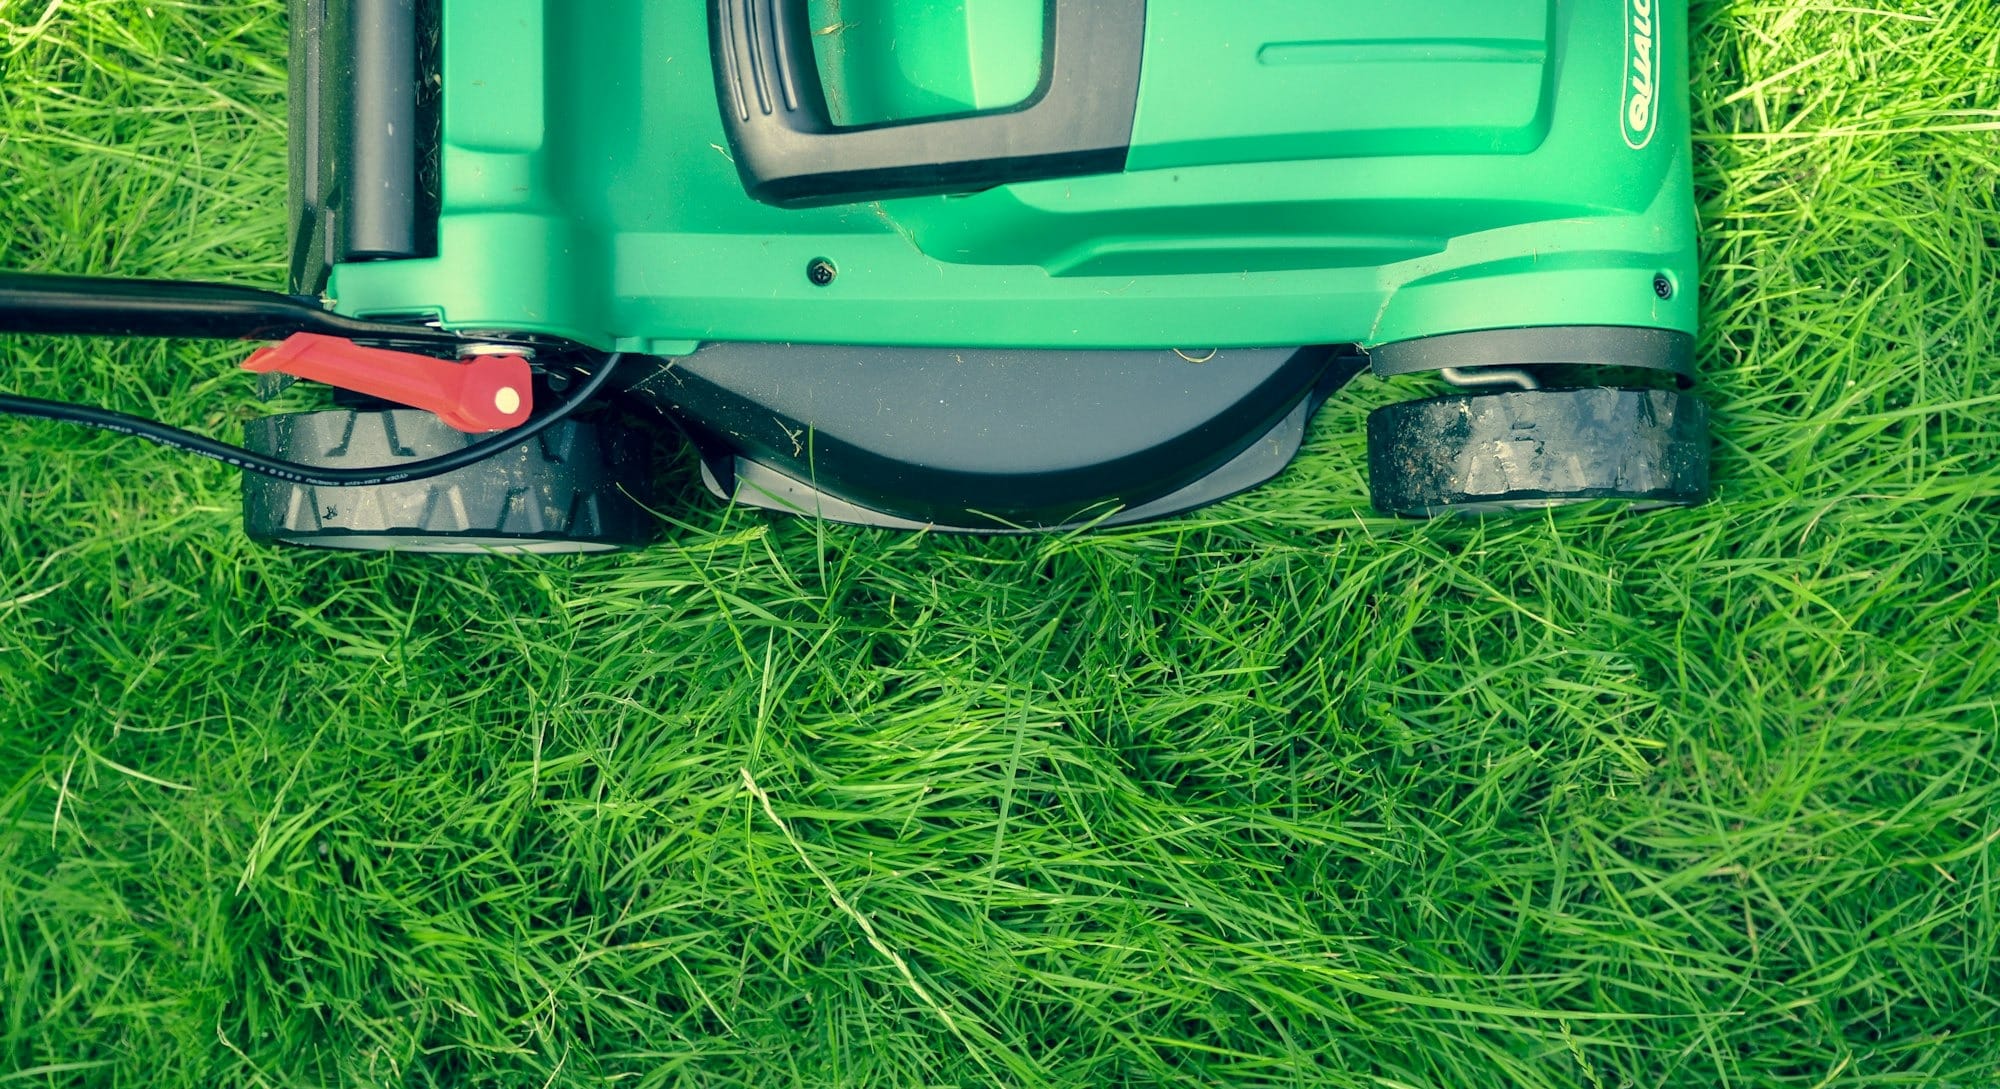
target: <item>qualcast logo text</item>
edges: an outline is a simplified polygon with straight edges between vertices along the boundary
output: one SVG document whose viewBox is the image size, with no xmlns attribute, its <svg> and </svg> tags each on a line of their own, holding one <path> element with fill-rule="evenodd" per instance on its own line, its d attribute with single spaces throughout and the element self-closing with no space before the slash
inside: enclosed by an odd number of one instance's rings
<svg viewBox="0 0 2000 1089">
<path fill-rule="evenodd" d="M 1635 151 L 1649 146 L 1657 129 L 1661 48 L 1656 10 L 1665 0 L 1627 0 L 1625 71 L 1621 124 L 1625 141 Z"/>
</svg>

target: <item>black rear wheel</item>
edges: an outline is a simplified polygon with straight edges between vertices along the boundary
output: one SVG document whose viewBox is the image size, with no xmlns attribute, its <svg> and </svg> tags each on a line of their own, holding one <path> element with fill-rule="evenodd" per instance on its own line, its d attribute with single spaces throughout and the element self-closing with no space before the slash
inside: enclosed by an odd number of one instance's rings
<svg viewBox="0 0 2000 1089">
<path fill-rule="evenodd" d="M 1665 389 L 1583 388 L 1459 394 L 1386 406 L 1371 414 L 1368 425 L 1371 489 L 1375 506 L 1382 512 L 1424 517 L 1447 513 L 1479 513 L 1537 508 L 1596 499 L 1618 499 L 1653 505 L 1694 504 L 1706 498 L 1709 485 L 1708 425 L 1705 406 L 1694 395 Z"/>
<path fill-rule="evenodd" d="M 426 480 L 381 486 L 315 488 L 246 472 L 244 476 L 244 530 L 255 539 L 312 547 L 442 553 L 562 553 L 603 551 L 642 546 L 652 540 L 658 520 L 645 508 L 651 497 L 653 435 L 608 421 L 566 420 L 522 445 L 474 465 Z M 336 411 L 270 416 L 252 421 L 245 430 L 248 449 L 319 468 L 391 466 L 447 454 L 482 438 L 453 430 L 428 412 L 406 409 Z"/>
</svg>

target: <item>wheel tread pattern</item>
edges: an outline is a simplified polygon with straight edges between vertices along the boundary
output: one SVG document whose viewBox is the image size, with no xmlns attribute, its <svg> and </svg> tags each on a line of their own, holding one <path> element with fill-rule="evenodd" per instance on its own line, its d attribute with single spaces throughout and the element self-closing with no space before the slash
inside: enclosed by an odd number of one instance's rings
<svg viewBox="0 0 2000 1089">
<path fill-rule="evenodd" d="M 1371 414 L 1368 425 L 1371 490 L 1376 508 L 1388 513 L 1427 516 L 1458 510 L 1478 511 L 1604 498 L 1666 504 L 1694 504 L 1706 498 L 1710 486 L 1707 409 L 1695 395 L 1672 390 L 1601 387 L 1454 395 L 1385 406 Z"/>
<path fill-rule="evenodd" d="M 560 550 L 564 541 L 591 548 L 639 546 L 651 539 L 657 522 L 647 509 L 650 436 L 638 430 L 600 422 L 570 420 L 486 462 L 424 481 L 370 487 L 318 488 L 246 473 L 244 485 L 244 528 L 253 538 L 303 545 L 367 548 L 366 537 L 379 536 L 405 551 L 464 551 L 467 540 L 534 543 L 539 551 Z M 387 465 L 437 456 L 463 447 L 477 438 L 451 429 L 423 411 L 396 409 L 334 411 L 264 417 L 246 426 L 246 445 L 253 450 L 324 468 Z"/>
</svg>

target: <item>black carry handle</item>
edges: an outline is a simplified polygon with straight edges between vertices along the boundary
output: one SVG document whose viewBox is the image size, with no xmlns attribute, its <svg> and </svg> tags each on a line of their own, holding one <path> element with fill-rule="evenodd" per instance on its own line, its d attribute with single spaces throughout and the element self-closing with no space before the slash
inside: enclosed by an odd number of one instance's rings
<svg viewBox="0 0 2000 1089">
<path fill-rule="evenodd" d="M 0 333 L 202 338 L 237 340 L 278 340 L 300 331 L 335 336 L 381 345 L 431 349 L 458 346 L 464 338 L 437 328 L 349 318 L 326 310 L 315 299 L 223 284 L 82 277 L 0 272 Z M 515 341 L 516 337 L 485 337 L 481 340 Z"/>
<path fill-rule="evenodd" d="M 1041 85 L 1027 103 L 1011 110 L 844 128 L 833 124 L 814 56 L 806 0 L 709 0 L 712 59 L 724 123 L 745 187 L 757 201 L 795 207 L 931 193 L 973 191 L 1010 182 L 1123 171 L 1129 150 L 1137 100 L 1146 0 L 1048 0 Z"/>
</svg>

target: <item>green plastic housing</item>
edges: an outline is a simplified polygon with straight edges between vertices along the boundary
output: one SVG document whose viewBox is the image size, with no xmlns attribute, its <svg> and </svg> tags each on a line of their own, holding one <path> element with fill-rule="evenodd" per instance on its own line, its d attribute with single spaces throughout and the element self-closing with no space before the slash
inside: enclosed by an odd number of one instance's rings
<svg viewBox="0 0 2000 1089">
<path fill-rule="evenodd" d="M 1697 314 L 1684 0 L 1426 0 L 1416 4 L 1369 0 L 1151 0 L 1132 143 L 1126 172 L 1001 186 L 984 192 L 786 211 L 746 197 L 720 123 L 704 4 L 647 0 L 442 0 L 442 142 L 439 257 L 338 265 L 329 290 L 340 313 L 372 317 L 433 316 L 451 329 L 549 333 L 601 348 L 678 355 L 705 341 L 759 341 L 983 347 L 1184 348 L 1381 343 L 1462 331 L 1539 326 L 1634 326 L 1694 332 Z M 1019 95 L 1024 35 L 1017 0 L 954 4 L 963 26 L 926 14 L 906 47 L 926 55 L 889 69 L 880 45 L 816 46 L 829 84 L 867 120 L 988 106 Z M 911 4 L 851 0 L 857 33 Z M 806 273 L 821 258 L 838 271 L 823 287 Z"/>
</svg>

